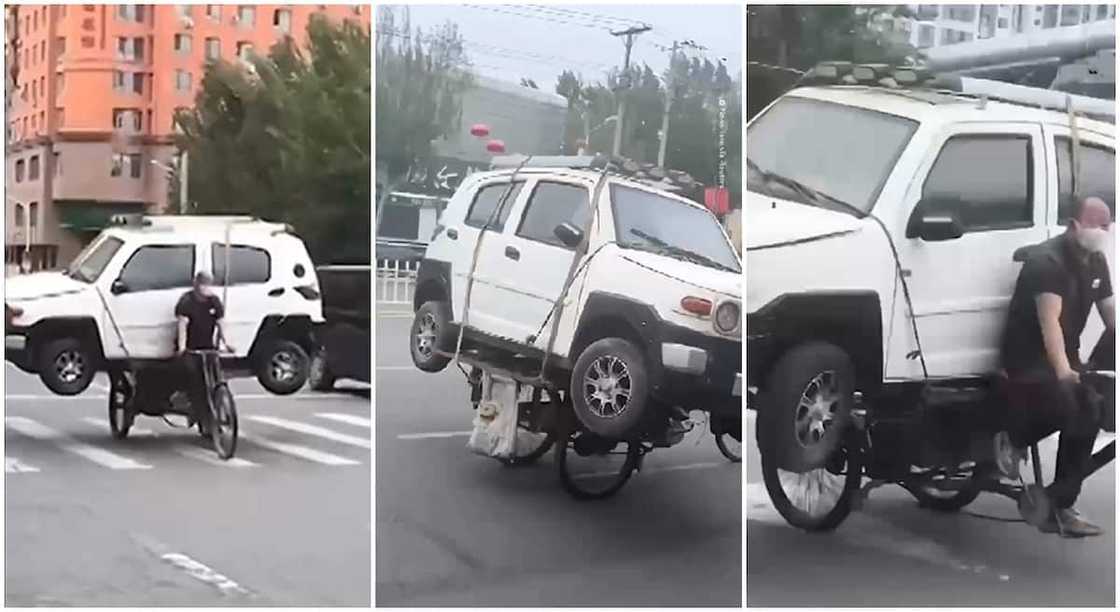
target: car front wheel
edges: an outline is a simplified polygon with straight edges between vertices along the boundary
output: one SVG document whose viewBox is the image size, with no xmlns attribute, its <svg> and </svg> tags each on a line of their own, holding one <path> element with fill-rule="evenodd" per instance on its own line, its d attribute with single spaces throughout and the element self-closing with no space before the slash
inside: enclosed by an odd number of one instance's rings
<svg viewBox="0 0 1120 612">
<path fill-rule="evenodd" d="M 55 394 L 69 396 L 80 394 L 89 387 L 96 372 L 96 359 L 90 347 L 76 338 L 63 338 L 46 342 L 39 351 L 38 370 L 41 381 Z"/>
<path fill-rule="evenodd" d="M 648 405 L 649 379 L 644 356 L 635 344 L 623 338 L 604 338 L 589 345 L 579 356 L 572 373 L 570 390 L 574 411 L 578 419 L 590 432 L 603 437 L 621 439 L 632 433 L 645 415 Z"/>
</svg>

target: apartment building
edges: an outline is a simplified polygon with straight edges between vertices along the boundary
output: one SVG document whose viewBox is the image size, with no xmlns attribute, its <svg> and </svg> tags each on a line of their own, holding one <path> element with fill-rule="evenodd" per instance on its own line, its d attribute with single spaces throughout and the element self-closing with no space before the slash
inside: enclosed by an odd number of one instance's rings
<svg viewBox="0 0 1120 612">
<path fill-rule="evenodd" d="M 301 45 L 313 13 L 370 24 L 369 6 L 321 5 L 70 5 L 10 5 L 6 7 L 6 130 L 5 165 L 6 263 L 20 262 L 36 269 L 63 265 L 115 214 L 123 212 L 159 212 L 167 210 L 172 177 L 168 169 L 176 166 L 174 112 L 192 106 L 209 61 L 245 59 L 252 53 L 266 54 L 272 45 L 288 36 Z"/>
<path fill-rule="evenodd" d="M 1080 25 L 1096 21 L 1116 20 L 1116 4 L 1067 4 L 1026 5 L 996 4 L 967 5 L 963 4 L 937 5 L 920 4 L 907 5 L 916 17 L 899 19 L 895 26 L 913 46 L 922 49 L 995 38 L 1000 38 Z"/>
</svg>

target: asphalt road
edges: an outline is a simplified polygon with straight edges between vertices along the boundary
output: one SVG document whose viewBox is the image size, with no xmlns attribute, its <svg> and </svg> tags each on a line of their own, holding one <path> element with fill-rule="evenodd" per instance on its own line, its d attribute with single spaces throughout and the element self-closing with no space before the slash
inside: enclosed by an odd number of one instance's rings
<svg viewBox="0 0 1120 612">
<path fill-rule="evenodd" d="M 232 381 L 243 433 L 234 460 L 222 463 L 196 432 L 171 428 L 159 419 L 139 417 L 128 440 L 116 441 L 109 436 L 104 376 L 77 398 L 54 397 L 37 380 L 5 364 L 5 603 L 10 606 L 368 606 L 370 602 L 370 388 L 356 385 L 347 393 L 318 394 L 302 393 L 286 398 L 269 395 L 250 378 Z"/>
<path fill-rule="evenodd" d="M 454 367 L 435 375 L 413 369 L 407 351 L 408 314 L 395 317 L 381 309 L 377 320 L 376 539 L 376 600 L 380 606 L 673 606 L 737 606 L 742 604 L 741 468 L 724 460 L 707 432 L 692 431 L 682 444 L 647 455 L 644 467 L 617 496 L 604 501 L 578 502 L 568 496 L 558 483 L 551 451 L 535 466 L 508 469 L 492 459 L 472 454 L 465 448 L 472 415 L 464 376 Z"/>
<path fill-rule="evenodd" d="M 959 514 L 941 514 L 919 508 L 911 496 L 896 485 L 874 489 L 863 510 L 853 514 L 833 533 L 807 534 L 787 526 L 771 505 L 762 482 L 754 439 L 754 419 L 749 416 L 745 427 L 747 566 L 746 599 L 748 607 L 809 606 L 946 606 L 1071 606 L 1114 606 L 1115 597 L 1115 473 L 1111 465 L 1095 474 L 1086 482 L 1077 507 L 1108 530 L 1105 536 L 1075 541 L 1041 533 L 1026 524 L 994 521 L 977 515 L 1018 518 L 1015 503 L 997 495 L 985 494 Z M 1049 438 L 1040 445 L 1040 454 L 1051 472 L 1044 474 L 1048 483 L 1051 478 L 1057 438 Z"/>
</svg>

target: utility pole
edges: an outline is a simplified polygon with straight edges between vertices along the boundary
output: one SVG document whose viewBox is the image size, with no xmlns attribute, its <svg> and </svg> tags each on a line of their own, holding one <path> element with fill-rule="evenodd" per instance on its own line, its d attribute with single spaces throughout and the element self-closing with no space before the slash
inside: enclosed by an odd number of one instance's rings
<svg viewBox="0 0 1120 612">
<path fill-rule="evenodd" d="M 188 154 L 185 149 L 180 155 L 179 164 L 179 214 L 183 215 L 188 214 Z"/>
<path fill-rule="evenodd" d="M 624 65 L 622 75 L 625 87 L 620 89 L 626 90 L 630 88 L 629 76 L 630 58 L 634 37 L 652 29 L 648 24 L 629 28 L 625 30 L 611 32 L 612 36 L 625 37 L 625 50 Z M 621 153 L 623 128 L 628 91 L 621 91 L 620 92 L 616 126 L 612 154 L 618 157 Z"/>
<path fill-rule="evenodd" d="M 665 105 L 661 130 L 657 163 L 658 167 L 664 168 L 667 149 L 667 144 L 668 132 L 671 108 L 674 96 L 675 80 L 674 75 L 676 55 L 679 45 L 678 41 L 674 41 L 671 49 L 667 83 L 666 82 Z"/>
</svg>

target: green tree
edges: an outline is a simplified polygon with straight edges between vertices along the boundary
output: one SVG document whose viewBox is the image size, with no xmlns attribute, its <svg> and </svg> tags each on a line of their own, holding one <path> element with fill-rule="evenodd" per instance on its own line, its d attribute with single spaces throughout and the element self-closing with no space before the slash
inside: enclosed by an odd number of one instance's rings
<svg viewBox="0 0 1120 612">
<path fill-rule="evenodd" d="M 194 108 L 177 116 L 182 132 L 178 146 L 189 154 L 189 194 L 197 212 L 241 212 L 291 224 L 306 242 L 316 263 L 368 263 L 370 239 L 370 36 L 365 27 L 348 21 L 337 25 L 317 16 L 309 22 L 307 48 L 301 49 L 289 39 L 274 46 L 266 57 L 253 57 L 248 64 L 219 61 L 208 66 Z"/>
<path fill-rule="evenodd" d="M 378 212 L 394 186 L 404 179 L 413 163 L 431 155 L 433 141 L 452 133 L 461 123 L 461 95 L 472 83 L 462 38 L 456 26 L 449 22 L 428 35 L 412 30 L 407 7 L 403 8 L 399 24 L 397 13 L 391 8 L 379 7 L 377 19 L 378 44 L 376 58 L 377 81 L 375 90 L 377 123 L 376 142 L 378 173 Z"/>
</svg>

